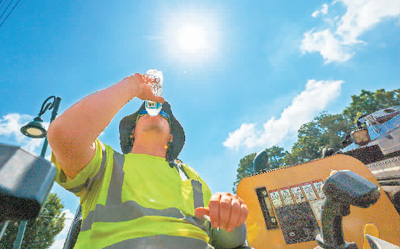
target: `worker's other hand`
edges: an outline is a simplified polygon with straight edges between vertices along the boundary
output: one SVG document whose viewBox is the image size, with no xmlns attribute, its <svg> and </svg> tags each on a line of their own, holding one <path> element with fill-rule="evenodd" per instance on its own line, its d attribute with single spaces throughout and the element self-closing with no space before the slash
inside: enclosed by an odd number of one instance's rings
<svg viewBox="0 0 400 249">
<path fill-rule="evenodd" d="M 131 97 L 137 97 L 143 100 L 151 100 L 159 103 L 163 103 L 165 102 L 164 98 L 155 96 L 152 91 L 151 86 L 151 79 L 147 77 L 144 75 L 137 73 L 135 73 L 135 74 L 125 78 L 123 81 L 124 81 L 131 86 L 133 96 Z"/>
<path fill-rule="evenodd" d="M 205 215 L 208 215 L 210 218 L 211 226 L 216 229 L 216 228 L 220 228 L 224 229 L 229 232 L 233 231 L 237 227 L 238 227 L 244 223 L 248 215 L 248 210 L 247 206 L 243 200 L 237 196 L 233 195 L 229 193 L 214 193 L 210 199 L 208 207 L 201 207 L 195 209 L 195 215 L 201 218 Z"/>
</svg>

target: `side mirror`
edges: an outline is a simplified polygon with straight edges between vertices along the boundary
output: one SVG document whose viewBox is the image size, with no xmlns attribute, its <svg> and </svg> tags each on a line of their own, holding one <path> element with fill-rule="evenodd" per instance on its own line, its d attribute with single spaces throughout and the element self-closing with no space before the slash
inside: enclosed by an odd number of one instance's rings
<svg viewBox="0 0 400 249">
<path fill-rule="evenodd" d="M 5 220 L 26 220 L 36 218 L 39 214 L 42 207 L 45 203 L 54 181 L 56 173 L 56 168 L 48 161 L 41 157 L 36 156 L 19 147 L 10 145 L 0 144 L 0 221 Z"/>
<path fill-rule="evenodd" d="M 254 173 L 258 173 L 262 172 L 262 171 L 267 169 L 268 161 L 268 155 L 266 151 L 264 150 L 260 152 L 255 156 L 255 157 L 253 161 L 253 165 Z"/>
</svg>

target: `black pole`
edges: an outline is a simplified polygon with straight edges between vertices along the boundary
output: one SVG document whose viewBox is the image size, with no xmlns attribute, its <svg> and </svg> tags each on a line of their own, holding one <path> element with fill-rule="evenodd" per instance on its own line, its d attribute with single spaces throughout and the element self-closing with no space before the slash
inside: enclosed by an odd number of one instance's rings
<svg viewBox="0 0 400 249">
<path fill-rule="evenodd" d="M 50 124 L 55 119 L 58 113 L 59 105 L 61 101 L 61 99 L 60 97 L 56 97 L 54 101 L 53 106 L 52 114 L 50 120 Z M 45 158 L 45 154 L 48 146 L 47 136 L 46 135 L 43 145 L 42 150 L 40 156 L 44 158 Z"/>
<path fill-rule="evenodd" d="M 42 106 L 39 116 L 43 114 L 49 107 L 49 109 L 53 108 L 52 113 L 50 120 L 50 123 L 56 118 L 61 100 L 61 99 L 62 98 L 53 96 L 46 99 Z M 22 244 L 23 239 L 27 224 L 27 221 L 23 220 L 25 221 L 21 221 L 15 242 L 14 243 L 13 249 L 20 249 Z M 43 158 L 45 158 L 46 151 L 48 146 L 47 135 L 44 140 L 40 156 Z M 54 98 L 54 102 L 52 104 L 48 104 L 45 109 L 43 109 L 44 105 L 50 98 Z"/>
</svg>

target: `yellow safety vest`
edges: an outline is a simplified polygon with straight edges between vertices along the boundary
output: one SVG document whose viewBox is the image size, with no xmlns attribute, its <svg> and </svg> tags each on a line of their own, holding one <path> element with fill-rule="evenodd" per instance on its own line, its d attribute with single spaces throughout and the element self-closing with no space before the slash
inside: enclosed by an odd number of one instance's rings
<svg viewBox="0 0 400 249">
<path fill-rule="evenodd" d="M 80 249 L 105 248 L 185 248 L 195 249 L 212 248 L 208 244 L 209 239 L 204 220 L 197 218 L 194 214 L 194 209 L 198 207 L 207 206 L 212 193 L 205 183 L 193 169 L 183 163 L 171 168 L 164 158 L 143 154 L 121 154 L 114 151 L 111 147 L 96 141 L 97 149 L 95 157 L 91 163 L 96 160 L 96 166 L 88 164 L 97 170 L 84 169 L 81 173 L 90 172 L 88 177 L 78 175 L 77 177 L 81 184 L 71 184 L 65 176 L 54 158 L 58 171 L 57 181 L 68 190 L 81 197 L 81 201 L 83 221 L 78 239 L 74 248 Z M 182 173 L 186 175 L 188 179 L 182 179 Z"/>
</svg>

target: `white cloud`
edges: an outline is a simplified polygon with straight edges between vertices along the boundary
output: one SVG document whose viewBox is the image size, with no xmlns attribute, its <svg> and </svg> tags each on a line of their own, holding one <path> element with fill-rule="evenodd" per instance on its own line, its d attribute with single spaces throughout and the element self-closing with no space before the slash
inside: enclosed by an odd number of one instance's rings
<svg viewBox="0 0 400 249">
<path fill-rule="evenodd" d="M 338 23 L 338 27 L 336 31 L 336 34 L 342 37 L 345 44 L 351 44 L 360 42 L 357 38 L 363 33 L 368 30 L 372 28 L 383 19 L 387 17 L 398 17 L 400 13 L 400 6 L 398 0 L 357 0 L 359 1 L 351 0 L 340 0 L 346 6 L 347 10 Z"/>
<path fill-rule="evenodd" d="M 224 142 L 223 143 L 224 146 L 230 148 L 235 148 L 237 149 L 240 145 L 244 144 L 248 147 L 252 148 L 254 143 L 257 139 L 257 135 L 256 134 L 257 132 L 255 128 L 255 124 L 249 124 L 245 123 L 241 125 L 241 127 L 232 133 L 229 133 L 229 135 L 228 139 Z"/>
<path fill-rule="evenodd" d="M 7 136 L 13 136 L 16 140 L 17 142 L 21 142 L 25 137 L 20 131 L 21 126 L 23 125 L 30 120 L 32 120 L 33 117 L 32 117 L 28 115 L 15 113 L 11 113 L 4 116 L 0 120 L 0 135 Z"/>
<path fill-rule="evenodd" d="M 20 132 L 20 128 L 24 125 L 33 120 L 33 117 L 29 115 L 23 114 L 13 113 L 5 115 L 0 119 L 0 136 L 4 136 L 21 146 L 23 148 L 30 152 L 34 153 L 38 152 L 36 151 L 43 142 L 43 139 L 35 139 L 29 138 L 25 136 Z M 43 126 L 48 127 L 48 123 L 44 122 Z"/>
<path fill-rule="evenodd" d="M 315 52 L 319 52 L 325 60 L 325 63 L 329 63 L 334 61 L 341 62 L 346 61 L 352 57 L 353 53 L 349 52 L 349 48 L 345 46 L 337 39 L 335 37 L 327 28 L 326 30 L 315 32 L 312 30 L 304 34 L 304 39 L 301 45 L 301 49 L 303 53 L 308 52 L 310 53 Z"/>
<path fill-rule="evenodd" d="M 316 18 L 319 14 L 326 15 L 328 11 L 328 6 L 327 4 L 323 4 L 321 9 L 316 11 L 312 13 L 312 17 Z"/>
<path fill-rule="evenodd" d="M 346 10 L 345 14 L 339 18 L 329 19 L 325 19 L 332 27 L 321 31 L 313 29 L 305 33 L 300 49 L 304 53 L 320 52 L 326 64 L 334 61 L 341 62 L 349 60 L 354 54 L 357 44 L 366 44 L 358 38 L 365 32 L 373 28 L 380 22 L 387 18 L 398 17 L 400 13 L 398 0 L 339 0 L 333 2 L 332 5 L 341 2 L 345 6 Z M 324 4 L 321 10 L 318 10 L 311 15 L 315 18 L 321 13 L 326 15 L 328 7 Z M 326 14 L 324 12 L 326 8 Z"/>
<path fill-rule="evenodd" d="M 229 136 L 223 144 L 227 148 L 238 150 L 242 145 L 248 148 L 261 147 L 269 147 L 278 143 L 295 134 L 302 124 L 308 122 L 317 114 L 326 108 L 326 106 L 337 98 L 340 94 L 342 81 L 323 81 L 309 80 L 306 85 L 304 90 L 294 98 L 290 106 L 283 110 L 279 118 L 272 117 L 265 123 L 263 125 L 262 129 L 258 129 L 254 123 L 243 123 L 240 128 L 229 134 Z"/>
<path fill-rule="evenodd" d="M 67 236 L 71 225 L 73 221 L 74 215 L 69 209 L 67 209 L 62 212 L 65 213 L 65 218 L 64 227 L 62 231 L 56 236 L 55 241 L 49 249 L 59 249 L 63 248 L 64 242 Z"/>
</svg>

